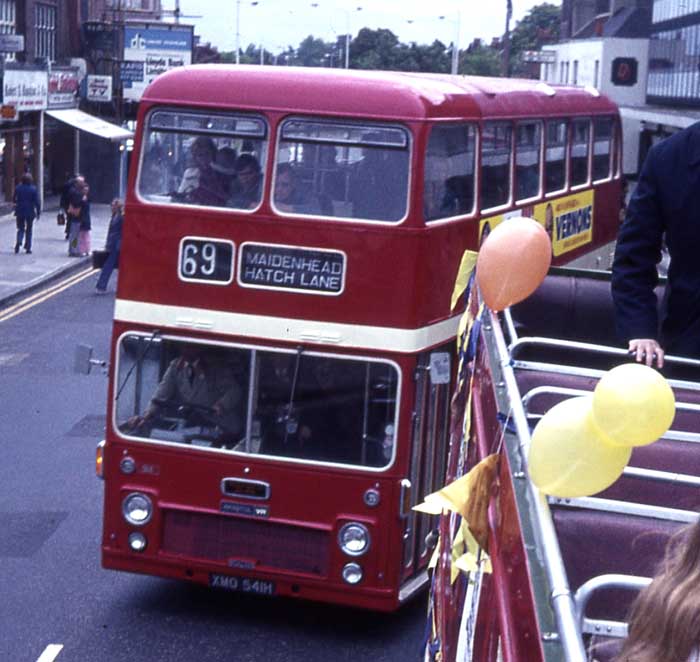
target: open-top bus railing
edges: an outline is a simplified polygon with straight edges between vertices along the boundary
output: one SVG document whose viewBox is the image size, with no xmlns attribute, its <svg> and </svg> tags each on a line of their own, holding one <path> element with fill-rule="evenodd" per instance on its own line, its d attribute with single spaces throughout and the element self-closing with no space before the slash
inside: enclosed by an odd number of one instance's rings
<svg viewBox="0 0 700 662">
<path fill-rule="evenodd" d="M 517 436 L 517 448 L 505 448 L 511 457 L 513 483 L 526 480 L 526 503 L 537 544 L 537 556 L 546 574 L 548 599 L 556 619 L 557 632 L 539 632 L 543 641 L 559 640 L 562 657 L 569 662 L 589 659 L 585 639 L 591 636 L 621 638 L 626 636 L 627 628 L 625 621 L 586 616 L 586 608 L 594 595 L 605 589 L 627 589 L 633 592 L 645 587 L 651 580 L 633 572 L 629 574 L 606 572 L 571 585 L 553 509 L 558 511 L 557 518 L 566 517 L 563 511 L 576 509 L 607 513 L 610 517 L 652 519 L 672 528 L 695 521 L 698 516 L 695 511 L 637 502 L 632 494 L 625 500 L 598 496 L 575 499 L 544 498 L 527 478 L 527 458 L 531 437 L 531 426 L 545 413 L 532 405 L 539 398 L 559 399 L 592 394 L 591 381 L 601 377 L 605 370 L 579 365 L 558 364 L 556 354 L 547 362 L 547 353 L 565 351 L 577 355 L 592 355 L 611 365 L 630 360 L 629 353 L 623 349 L 593 342 L 535 336 L 519 337 L 512 312 L 508 309 L 500 315 L 488 312 L 483 321 L 485 336 L 497 365 L 492 377 L 501 415 L 510 420 Z M 700 487 L 700 475 L 638 466 L 627 466 L 623 473 L 624 479 L 696 489 Z M 700 442 L 700 433 L 674 427 L 663 436 L 664 443 L 686 443 L 692 445 Z M 677 398 L 676 415 L 685 415 L 683 422 L 695 427 L 688 415 L 700 413 L 700 396 L 696 402 Z M 690 394 L 690 400 L 700 395 L 700 386 L 694 381 L 668 378 L 676 393 Z M 700 361 L 674 356 L 665 356 L 665 362 L 671 368 L 700 368 Z M 586 382 L 586 387 L 578 388 L 546 383 L 546 374 Z M 522 397 L 518 374 L 533 373 L 532 381 L 540 384 L 528 389 Z M 524 354 L 532 349 L 539 350 L 532 361 Z M 503 402 L 508 402 L 509 411 L 503 411 Z M 507 395 L 505 400 L 497 398 L 499 393 Z"/>
</svg>

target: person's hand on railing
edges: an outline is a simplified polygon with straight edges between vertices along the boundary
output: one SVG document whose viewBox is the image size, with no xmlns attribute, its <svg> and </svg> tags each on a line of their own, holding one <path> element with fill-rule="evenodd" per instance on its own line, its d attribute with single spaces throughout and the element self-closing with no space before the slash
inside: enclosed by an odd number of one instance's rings
<svg viewBox="0 0 700 662">
<path fill-rule="evenodd" d="M 651 368 L 655 362 L 658 368 L 662 368 L 664 363 L 664 351 L 656 340 L 652 339 L 633 339 L 629 341 L 628 352 L 635 356 L 635 360 L 640 363 L 644 363 Z"/>
</svg>

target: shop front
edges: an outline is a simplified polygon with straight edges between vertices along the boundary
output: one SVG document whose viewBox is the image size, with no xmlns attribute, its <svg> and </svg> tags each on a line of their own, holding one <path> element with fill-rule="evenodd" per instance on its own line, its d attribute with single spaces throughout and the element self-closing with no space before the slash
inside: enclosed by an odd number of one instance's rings
<svg viewBox="0 0 700 662">
<path fill-rule="evenodd" d="M 14 190 L 24 173 L 32 174 L 41 191 L 42 173 L 42 112 L 47 106 L 47 90 L 48 82 L 46 70 L 26 68 L 12 68 L 6 63 L 2 78 L 2 111 L 0 115 L 0 213 L 6 213 L 11 209 Z"/>
</svg>

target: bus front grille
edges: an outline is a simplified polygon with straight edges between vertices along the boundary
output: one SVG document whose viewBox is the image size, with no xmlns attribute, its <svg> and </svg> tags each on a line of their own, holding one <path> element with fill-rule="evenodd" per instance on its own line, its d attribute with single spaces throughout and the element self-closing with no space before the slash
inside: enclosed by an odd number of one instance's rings
<svg viewBox="0 0 700 662">
<path fill-rule="evenodd" d="M 278 524 L 272 522 L 174 510 L 164 510 L 164 519 L 162 550 L 168 553 L 226 563 L 235 562 L 249 562 L 253 565 L 323 576 L 328 575 L 329 553 L 327 532 L 295 526 Z"/>
</svg>

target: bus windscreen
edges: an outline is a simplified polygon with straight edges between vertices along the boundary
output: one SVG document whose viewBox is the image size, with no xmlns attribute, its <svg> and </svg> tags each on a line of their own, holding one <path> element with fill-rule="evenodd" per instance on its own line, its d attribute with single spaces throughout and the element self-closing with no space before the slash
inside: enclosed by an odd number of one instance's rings
<svg viewBox="0 0 700 662">
<path fill-rule="evenodd" d="M 232 452 L 383 469 L 393 460 L 397 405 L 398 372 L 394 365 L 386 362 L 296 352 L 265 350 L 187 342 L 128 334 L 120 340 L 115 412 L 117 427 L 122 434 L 149 440 L 211 448 Z"/>
</svg>

